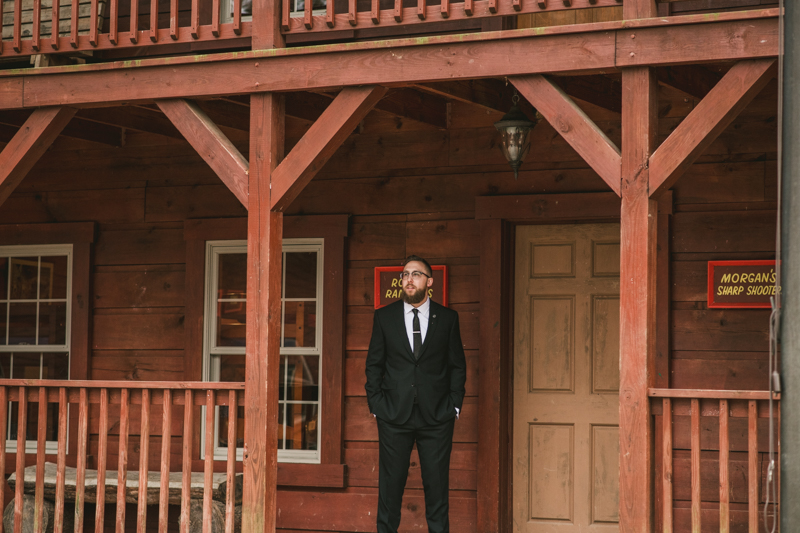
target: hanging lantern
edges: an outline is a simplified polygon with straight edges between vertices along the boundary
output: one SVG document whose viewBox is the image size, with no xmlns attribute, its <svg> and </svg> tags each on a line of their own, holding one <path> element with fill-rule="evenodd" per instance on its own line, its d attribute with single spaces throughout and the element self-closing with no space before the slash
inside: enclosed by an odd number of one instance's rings
<svg viewBox="0 0 800 533">
<path fill-rule="evenodd" d="M 512 106 L 508 113 L 499 121 L 494 124 L 501 135 L 501 148 L 514 173 L 515 181 L 518 177 L 518 171 L 522 163 L 530 148 L 530 141 L 529 134 L 532 128 L 538 123 L 539 117 L 538 113 L 535 121 L 529 120 L 527 116 L 519 109 L 518 104 L 520 97 L 515 91 L 512 101 Z"/>
</svg>

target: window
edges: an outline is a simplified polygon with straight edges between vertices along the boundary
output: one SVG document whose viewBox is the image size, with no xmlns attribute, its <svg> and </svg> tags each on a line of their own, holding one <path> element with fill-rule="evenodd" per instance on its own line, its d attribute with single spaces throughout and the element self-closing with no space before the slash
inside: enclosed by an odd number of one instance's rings
<svg viewBox="0 0 800 533">
<path fill-rule="evenodd" d="M 283 244 L 281 356 L 279 391 L 279 408 L 278 459 L 284 462 L 320 463 L 320 452 L 322 332 L 323 239 L 286 239 Z M 207 241 L 206 246 L 206 287 L 203 379 L 210 381 L 244 381 L 245 361 L 246 290 L 247 277 L 246 241 Z M 223 460 L 227 453 L 227 407 L 220 407 L 216 413 L 218 433 L 215 437 L 215 458 Z M 241 460 L 244 424 L 240 420 L 237 424 L 237 455 Z M 244 418 L 244 407 L 239 407 L 238 418 Z"/>
<path fill-rule="evenodd" d="M 233 0 L 225 0 L 222 4 L 222 10 L 221 23 L 229 23 L 233 21 L 233 12 L 234 4 Z M 305 9 L 305 0 L 289 0 L 290 12 L 290 17 L 302 17 Z M 252 20 L 252 0 L 241 0 L 241 10 L 242 20 L 248 21 Z M 321 15 L 326 14 L 327 0 L 310 0 L 312 3 L 313 15 Z"/>
<path fill-rule="evenodd" d="M 70 378 L 70 368 L 72 245 L 49 245 L 45 246 L 0 246 L 0 379 L 52 379 L 65 380 Z M 47 453 L 56 453 L 58 404 L 51 404 L 48 410 Z M 38 404 L 33 403 L 29 406 L 26 449 L 30 452 L 36 449 Z M 10 410 L 6 445 L 8 450 L 16 450 L 18 404 L 13 402 Z"/>
</svg>

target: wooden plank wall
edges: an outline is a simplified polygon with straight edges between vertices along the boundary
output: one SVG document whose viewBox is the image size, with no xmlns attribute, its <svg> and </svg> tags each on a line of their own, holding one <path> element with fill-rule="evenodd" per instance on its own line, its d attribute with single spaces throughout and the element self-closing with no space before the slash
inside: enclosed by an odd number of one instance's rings
<svg viewBox="0 0 800 533">
<path fill-rule="evenodd" d="M 457 422 L 451 476 L 452 528 L 468 533 L 476 531 L 476 455 L 480 424 L 477 419 L 479 294 L 479 229 L 474 217 L 474 197 L 481 195 L 606 191 L 606 186 L 546 122 L 533 132 L 533 148 L 516 182 L 498 149 L 493 124 L 502 114 L 466 104 L 450 103 L 448 131 L 375 111 L 367 118 L 296 201 L 288 213 L 348 213 L 352 215 L 346 255 L 347 264 L 343 455 L 348 471 L 347 488 L 321 491 L 299 489 L 279 492 L 279 528 L 315 531 L 374 531 L 377 502 L 377 431 L 364 399 L 363 372 L 373 310 L 373 266 L 396 264 L 410 252 L 450 266 L 450 305 L 460 313 L 469 371 L 463 417 Z M 183 380 L 185 262 L 184 221 L 189 218 L 241 217 L 247 213 L 186 143 L 170 137 L 129 131 L 123 148 L 115 148 L 61 137 L 0 211 L 0 224 L 94 220 L 100 229 L 93 256 L 93 352 L 89 366 L 91 379 Z M 676 188 L 671 240 L 671 387 L 761 389 L 766 387 L 767 311 L 705 309 L 705 270 L 708 259 L 769 259 L 774 249 L 774 220 L 776 205 L 776 87 L 773 83 L 709 149 Z M 676 532 L 689 529 L 689 422 L 678 418 L 675 427 L 675 470 L 676 490 Z M 663 140 L 698 101 L 673 89 L 660 87 L 660 135 Z M 413 459 L 401 529 L 408 531 L 424 527 L 424 506 L 417 458 Z M 584 103 L 580 104 L 614 142 L 620 143 L 619 115 Z M 703 476 L 714 479 L 718 452 L 713 435 L 703 442 Z M 287 144 L 293 145 L 310 123 L 292 117 L 287 124 Z M 160 416 L 152 415 L 151 469 L 158 464 Z M 246 153 L 247 123 L 238 128 L 221 128 Z M 710 480 L 702 493 L 711 517 L 717 496 Z M 747 445 L 732 435 L 734 470 Z M 118 420 L 112 420 L 109 446 L 114 454 Z M 138 420 L 132 420 L 131 442 L 138 442 Z M 91 444 L 96 450 L 97 424 L 92 424 Z M 138 449 L 130 452 L 130 465 L 138 465 Z M 176 466 L 179 449 L 172 452 Z"/>
</svg>

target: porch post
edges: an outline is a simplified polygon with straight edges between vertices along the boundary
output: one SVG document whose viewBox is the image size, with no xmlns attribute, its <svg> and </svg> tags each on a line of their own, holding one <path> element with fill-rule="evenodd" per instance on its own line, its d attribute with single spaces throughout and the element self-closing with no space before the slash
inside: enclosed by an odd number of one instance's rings
<svg viewBox="0 0 800 533">
<path fill-rule="evenodd" d="M 657 99 L 655 73 L 648 66 L 623 70 L 622 126 L 620 312 L 620 532 L 625 533 L 646 533 L 652 531 L 652 429 L 648 388 L 652 386 L 656 327 L 655 299 L 656 289 L 656 251 L 657 205 L 655 200 L 650 198 L 648 160 L 655 146 L 657 115 Z"/>
<path fill-rule="evenodd" d="M 245 400 L 242 531 L 246 533 L 274 532 L 276 527 L 278 391 L 280 356 L 279 349 L 283 214 L 270 210 L 271 175 L 281 158 L 284 144 L 284 115 L 283 96 L 272 93 L 251 95 L 251 107 L 247 258 L 248 262 L 247 299 Z"/>
</svg>

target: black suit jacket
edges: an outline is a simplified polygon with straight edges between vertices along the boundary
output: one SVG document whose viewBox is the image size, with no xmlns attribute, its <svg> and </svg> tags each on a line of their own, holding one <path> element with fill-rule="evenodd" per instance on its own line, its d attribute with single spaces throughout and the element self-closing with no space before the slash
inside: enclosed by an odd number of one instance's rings
<svg viewBox="0 0 800 533">
<path fill-rule="evenodd" d="M 432 301 L 430 303 L 428 328 L 419 359 L 415 360 L 407 335 L 403 313 L 403 301 L 398 301 L 375 311 L 373 329 L 366 364 L 366 382 L 365 386 L 370 412 L 383 420 L 396 424 L 403 424 L 411 417 L 416 389 L 420 413 L 427 424 L 438 424 L 456 417 L 455 407 L 461 409 L 465 393 L 466 371 L 466 362 L 460 334 L 458 313 Z"/>
</svg>

